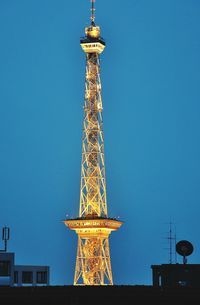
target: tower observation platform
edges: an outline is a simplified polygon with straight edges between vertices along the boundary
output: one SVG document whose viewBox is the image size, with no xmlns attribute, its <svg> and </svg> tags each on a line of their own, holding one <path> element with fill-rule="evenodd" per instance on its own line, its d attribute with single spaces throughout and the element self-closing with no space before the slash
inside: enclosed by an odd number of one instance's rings
<svg viewBox="0 0 200 305">
<path fill-rule="evenodd" d="M 70 230 L 74 230 L 80 236 L 86 237 L 93 236 L 100 237 L 100 236 L 104 237 L 108 237 L 112 231 L 114 231 L 118 230 L 122 223 L 122 222 L 119 221 L 115 219 L 110 218 L 92 217 L 89 217 L 85 218 L 80 218 L 68 220 L 64 221 L 67 226 L 68 226 Z"/>
<path fill-rule="evenodd" d="M 63 220 L 65 224 L 70 230 L 74 230 L 78 236 L 78 243 L 74 281 L 74 285 L 113 285 L 113 281 L 109 245 L 109 236 L 111 232 L 119 229 L 123 222 L 113 218 L 108 218 L 106 191 L 106 183 L 104 153 L 104 141 L 102 111 L 103 111 L 101 92 L 100 67 L 100 62 L 99 58 L 106 45 L 104 40 L 100 35 L 100 27 L 95 24 L 95 13 L 94 0 L 91 0 L 91 24 L 85 28 L 85 36 L 80 39 L 80 44 L 86 55 L 85 90 L 82 148 L 81 181 L 79 218 Z"/>
</svg>

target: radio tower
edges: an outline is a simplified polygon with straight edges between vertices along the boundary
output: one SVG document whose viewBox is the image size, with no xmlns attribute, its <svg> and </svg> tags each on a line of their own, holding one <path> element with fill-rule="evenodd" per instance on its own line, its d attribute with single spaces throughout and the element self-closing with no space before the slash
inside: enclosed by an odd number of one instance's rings
<svg viewBox="0 0 200 305">
<path fill-rule="evenodd" d="M 100 71 L 100 64 L 99 57 L 105 47 L 105 42 L 100 36 L 100 27 L 95 24 L 95 0 L 91 0 L 91 22 L 90 26 L 85 28 L 85 37 L 81 38 L 80 43 L 83 50 L 86 54 L 85 92 L 84 112 L 82 149 L 81 184 L 80 195 L 80 204 L 79 217 L 75 219 L 68 219 L 63 222 L 70 230 L 74 230 L 78 236 L 78 243 L 75 272 L 74 281 L 74 285 L 113 285 L 109 245 L 109 236 L 112 231 L 116 231 L 122 224 L 122 222 L 112 218 L 108 218 L 106 195 L 106 185 L 104 155 L 104 138 L 103 134 L 102 107 Z"/>
</svg>

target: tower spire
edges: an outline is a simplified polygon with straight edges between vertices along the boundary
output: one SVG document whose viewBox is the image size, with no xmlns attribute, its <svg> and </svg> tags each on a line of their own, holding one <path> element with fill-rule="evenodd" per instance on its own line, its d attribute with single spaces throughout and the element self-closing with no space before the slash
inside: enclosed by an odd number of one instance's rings
<svg viewBox="0 0 200 305">
<path fill-rule="evenodd" d="M 91 0 L 91 15 L 90 20 L 91 18 L 91 23 L 94 24 L 95 20 L 95 0 Z"/>
</svg>

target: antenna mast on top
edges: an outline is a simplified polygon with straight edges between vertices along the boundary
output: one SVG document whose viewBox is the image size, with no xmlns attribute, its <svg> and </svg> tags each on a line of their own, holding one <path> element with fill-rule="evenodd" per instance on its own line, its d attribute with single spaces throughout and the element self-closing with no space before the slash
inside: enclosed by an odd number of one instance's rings
<svg viewBox="0 0 200 305">
<path fill-rule="evenodd" d="M 94 23 L 95 21 L 95 0 L 91 0 L 91 16 L 90 20 L 91 18 L 91 23 Z"/>
</svg>

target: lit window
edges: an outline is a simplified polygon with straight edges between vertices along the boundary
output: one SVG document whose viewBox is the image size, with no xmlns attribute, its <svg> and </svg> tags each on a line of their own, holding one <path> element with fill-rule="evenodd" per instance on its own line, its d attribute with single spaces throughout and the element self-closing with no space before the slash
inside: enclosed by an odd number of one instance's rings
<svg viewBox="0 0 200 305">
<path fill-rule="evenodd" d="M 187 286 L 188 285 L 187 281 L 180 281 L 177 283 L 181 286 Z"/>
</svg>

